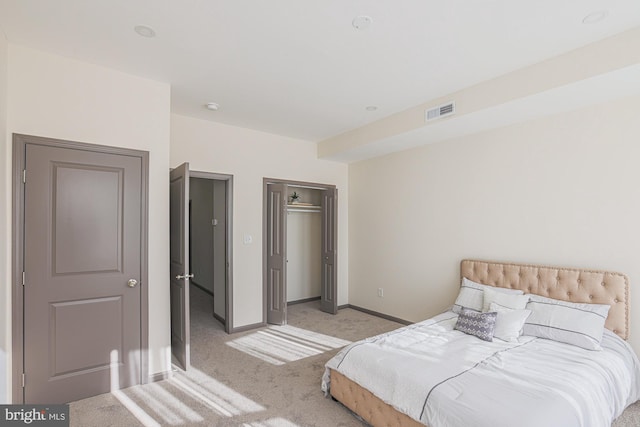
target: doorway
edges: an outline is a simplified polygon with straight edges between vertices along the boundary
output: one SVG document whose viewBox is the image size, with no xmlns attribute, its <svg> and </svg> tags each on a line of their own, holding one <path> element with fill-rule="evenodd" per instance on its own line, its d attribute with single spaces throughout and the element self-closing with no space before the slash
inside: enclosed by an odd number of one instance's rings
<svg viewBox="0 0 640 427">
<path fill-rule="evenodd" d="M 14 134 L 14 202 L 13 276 L 18 286 L 13 287 L 13 343 L 14 403 L 64 403 L 146 382 L 147 370 L 146 350 L 148 345 L 147 313 L 148 303 L 146 246 L 147 234 L 148 152 Z"/>
<path fill-rule="evenodd" d="M 227 232 L 226 181 L 192 172 L 190 178 L 190 209 L 189 236 L 190 252 L 190 265 L 189 270 L 194 276 L 190 282 L 192 287 L 197 287 L 209 297 L 213 312 L 213 317 L 224 326 L 226 322 L 226 272 L 227 258 L 226 254 Z"/>
<path fill-rule="evenodd" d="M 333 314 L 337 313 L 337 192 L 336 186 L 314 183 L 264 178 L 263 183 L 264 190 L 263 201 L 263 298 L 265 323 L 283 325 L 287 323 L 287 305 L 292 302 L 299 302 L 320 299 L 320 310 Z"/>
<path fill-rule="evenodd" d="M 191 342 L 190 325 L 191 318 L 190 309 L 192 290 L 196 291 L 198 298 L 205 301 L 197 301 L 210 306 L 209 314 L 223 325 L 225 333 L 229 333 L 232 325 L 232 232 L 232 201 L 233 183 L 232 176 L 207 172 L 189 171 L 189 163 L 185 163 L 171 171 L 170 190 L 171 306 L 171 331 L 172 353 L 175 362 L 186 371 L 190 365 Z"/>
</svg>

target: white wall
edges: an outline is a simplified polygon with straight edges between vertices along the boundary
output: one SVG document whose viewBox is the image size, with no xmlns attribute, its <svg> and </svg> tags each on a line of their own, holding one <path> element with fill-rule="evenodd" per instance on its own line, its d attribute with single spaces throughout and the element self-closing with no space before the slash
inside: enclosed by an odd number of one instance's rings
<svg viewBox="0 0 640 427">
<path fill-rule="evenodd" d="M 11 239 L 9 198 L 10 198 L 10 161 L 7 126 L 7 89 L 8 45 L 4 33 L 0 30 L 0 165 L 0 212 L 0 313 L 11 313 L 11 287 L 7 284 L 11 283 L 10 270 L 10 245 Z M 9 380 L 10 368 L 6 355 L 10 351 L 11 339 L 11 323 L 4 321 L 8 314 L 0 314 L 0 363 L 0 404 L 8 404 L 11 389 Z"/>
<path fill-rule="evenodd" d="M 640 307 L 640 264 L 637 257 L 640 252 L 640 170 L 638 163 L 640 156 L 640 96 L 592 107 L 352 164 L 349 172 L 350 244 L 350 303 L 415 322 L 433 315 L 453 303 L 459 285 L 458 268 L 461 258 L 475 258 L 616 270 L 629 275 L 631 284 L 631 307 Z M 640 317 L 631 312 L 631 344 L 640 353 Z M 384 287 L 384 298 L 377 298 L 376 291 Z"/>
<path fill-rule="evenodd" d="M 230 174 L 234 176 L 233 211 L 233 272 L 234 288 L 233 292 L 234 328 L 261 322 L 263 313 L 262 300 L 262 199 L 263 177 L 314 182 L 337 185 L 339 191 L 338 210 L 338 304 L 348 303 L 348 254 L 347 165 L 317 159 L 316 144 L 309 142 L 177 115 L 171 115 L 171 163 L 173 167 L 188 161 L 192 170 Z M 253 243 L 243 244 L 244 234 L 252 235 Z"/>
<path fill-rule="evenodd" d="M 168 237 L 168 200 L 170 87 L 166 84 L 144 79 L 74 60 L 10 44 L 8 58 L 8 106 L 7 137 L 13 132 L 150 151 L 149 192 L 149 356 L 149 374 L 169 370 L 170 356 Z M 10 206 L 10 191 L 3 189 L 2 200 Z M 10 325 L 11 310 L 3 311 L 3 320 Z M 10 280 L 2 280 L 2 295 L 9 295 L 6 287 Z M 2 271 L 10 271 L 10 265 L 5 262 Z M 8 217 L 3 224 L 10 226 Z"/>
</svg>

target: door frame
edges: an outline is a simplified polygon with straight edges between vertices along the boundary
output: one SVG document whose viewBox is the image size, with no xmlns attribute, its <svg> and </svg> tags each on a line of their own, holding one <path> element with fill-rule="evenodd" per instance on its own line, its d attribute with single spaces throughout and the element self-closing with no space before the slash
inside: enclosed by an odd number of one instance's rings
<svg viewBox="0 0 640 427">
<path fill-rule="evenodd" d="M 145 151 L 43 137 L 13 133 L 12 207 L 12 353 L 12 395 L 10 401 L 16 404 L 24 404 L 24 391 L 22 381 L 22 375 L 24 371 L 24 304 L 24 288 L 22 282 L 22 275 L 24 263 L 24 214 L 25 188 L 23 180 L 26 158 L 26 144 L 64 148 L 109 154 L 123 155 L 141 158 L 141 164 L 141 240 L 140 313 L 140 385 L 150 381 L 148 369 L 148 343 L 149 339 L 148 326 L 148 226 L 149 206 L 148 202 L 149 182 L 149 153 Z"/>
<path fill-rule="evenodd" d="M 197 171 L 190 170 L 190 177 L 195 178 L 199 178 L 222 181 L 225 181 L 226 197 L 225 203 L 226 205 L 226 255 L 227 263 L 226 267 L 225 300 L 225 316 L 224 329 L 227 334 L 234 332 L 232 325 L 233 325 L 233 175 L 209 172 Z"/>
<path fill-rule="evenodd" d="M 262 294 L 263 298 L 262 307 L 263 307 L 262 326 L 267 325 L 267 306 L 268 302 L 267 295 L 267 275 L 268 271 L 267 258 L 268 248 L 267 243 L 268 223 L 267 219 L 268 205 L 268 185 L 273 184 L 284 184 L 291 186 L 304 187 L 319 190 L 336 190 L 338 186 L 331 184 L 325 184 L 312 182 L 300 181 L 272 178 L 263 178 L 263 203 L 262 226 Z M 336 296 L 336 306 L 337 304 L 337 277 L 335 284 Z M 336 220 L 335 231 L 337 236 L 337 215 Z"/>
</svg>

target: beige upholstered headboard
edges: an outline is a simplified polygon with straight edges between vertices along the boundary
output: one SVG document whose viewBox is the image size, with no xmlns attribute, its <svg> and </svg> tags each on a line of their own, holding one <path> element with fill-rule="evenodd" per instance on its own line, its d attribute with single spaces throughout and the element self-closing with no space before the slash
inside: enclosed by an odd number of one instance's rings
<svg viewBox="0 0 640 427">
<path fill-rule="evenodd" d="M 530 293 L 561 300 L 580 303 L 588 303 L 607 304 L 611 306 L 606 322 L 604 326 L 626 340 L 629 335 L 629 281 L 626 275 L 614 272 L 570 268 L 471 260 L 462 260 L 461 265 L 461 276 L 476 282 L 492 286 L 517 289 Z"/>
</svg>

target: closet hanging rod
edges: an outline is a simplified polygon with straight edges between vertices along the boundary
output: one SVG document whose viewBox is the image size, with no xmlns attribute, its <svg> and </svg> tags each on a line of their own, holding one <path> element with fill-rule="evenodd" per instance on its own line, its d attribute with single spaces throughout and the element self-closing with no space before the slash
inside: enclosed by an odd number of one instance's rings
<svg viewBox="0 0 640 427">
<path fill-rule="evenodd" d="M 288 187 L 293 188 L 301 188 L 308 189 L 321 190 L 325 191 L 329 188 L 325 187 L 311 186 L 295 184 L 287 184 Z M 267 184 L 280 184 L 283 182 L 267 182 Z"/>
<path fill-rule="evenodd" d="M 308 186 L 302 185 L 295 185 L 289 184 L 288 187 L 295 188 L 313 189 L 318 190 L 327 190 L 327 188 L 325 187 Z"/>
<path fill-rule="evenodd" d="M 288 214 L 293 213 L 299 212 L 308 213 L 319 213 L 323 212 L 319 209 L 314 209 L 296 208 L 288 208 L 287 211 Z"/>
</svg>

